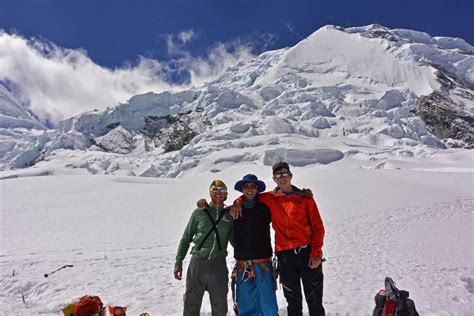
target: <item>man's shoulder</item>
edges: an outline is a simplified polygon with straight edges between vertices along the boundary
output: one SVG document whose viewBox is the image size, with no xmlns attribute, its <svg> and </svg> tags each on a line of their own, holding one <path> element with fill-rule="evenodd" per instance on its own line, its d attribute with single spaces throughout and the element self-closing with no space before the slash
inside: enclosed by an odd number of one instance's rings
<svg viewBox="0 0 474 316">
<path fill-rule="evenodd" d="M 263 192 L 258 194 L 258 196 L 257 200 L 264 203 L 264 201 L 273 198 L 275 195 L 275 191 L 266 191 L 268 192 Z"/>
<path fill-rule="evenodd" d="M 213 210 L 215 211 L 220 209 L 218 207 L 217 209 L 211 206 L 209 206 L 207 207 L 199 208 L 199 207 L 194 210 L 193 213 L 201 214 L 205 214 L 211 210 L 211 211 Z M 230 213 L 231 206 L 225 206 L 225 207 L 221 209 L 223 210 L 224 214 Z"/>
<path fill-rule="evenodd" d="M 207 207 L 201 207 L 203 208 L 198 207 L 194 209 L 193 213 L 196 213 L 205 211 L 209 208 Z"/>
<path fill-rule="evenodd" d="M 206 213 L 206 208 L 198 208 L 194 209 L 194 210 L 192 214 L 193 217 L 197 217 L 203 215 L 207 214 Z"/>
<path fill-rule="evenodd" d="M 295 186 L 292 186 L 295 195 L 301 198 L 310 200 L 314 200 L 312 190 L 308 188 L 299 188 Z"/>
<path fill-rule="evenodd" d="M 268 205 L 261 201 L 257 201 L 256 205 L 255 206 L 256 209 L 266 210 L 270 210 L 269 209 Z"/>
</svg>

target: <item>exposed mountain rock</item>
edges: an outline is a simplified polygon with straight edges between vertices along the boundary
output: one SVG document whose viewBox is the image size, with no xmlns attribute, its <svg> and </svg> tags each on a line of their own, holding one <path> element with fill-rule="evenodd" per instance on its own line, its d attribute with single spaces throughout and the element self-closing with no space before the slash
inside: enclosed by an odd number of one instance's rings
<svg viewBox="0 0 474 316">
<path fill-rule="evenodd" d="M 377 24 L 373 24 L 366 27 L 360 28 L 354 28 L 352 29 L 357 29 L 360 34 L 365 37 L 370 38 L 382 38 L 392 42 L 398 42 L 403 40 L 402 38 L 397 36 L 389 29 L 381 25 Z M 343 31 L 350 31 L 351 29 L 352 28 L 347 29 L 343 28 L 337 28 Z"/>
<path fill-rule="evenodd" d="M 440 89 L 427 96 L 422 96 L 419 100 L 415 112 L 425 123 L 429 131 L 438 138 L 445 140 L 450 147 L 459 147 L 474 148 L 474 115 L 473 111 L 474 97 L 474 84 L 466 81 L 447 71 L 436 65 L 431 65 L 438 69 L 438 77 L 439 81 L 442 85 Z"/>
<path fill-rule="evenodd" d="M 145 119 L 145 125 L 144 130 L 153 140 L 155 147 L 163 147 L 164 153 L 180 150 L 192 140 L 195 136 L 204 131 L 212 125 L 209 119 L 203 112 L 203 108 L 198 108 L 193 111 L 190 110 L 186 112 L 175 115 L 158 116 L 147 116 Z"/>
<path fill-rule="evenodd" d="M 105 151 L 110 152 L 122 154 L 126 154 L 132 152 L 135 148 L 132 134 L 121 126 L 117 126 L 108 133 L 106 135 L 91 139 L 91 143 L 97 146 Z"/>
</svg>

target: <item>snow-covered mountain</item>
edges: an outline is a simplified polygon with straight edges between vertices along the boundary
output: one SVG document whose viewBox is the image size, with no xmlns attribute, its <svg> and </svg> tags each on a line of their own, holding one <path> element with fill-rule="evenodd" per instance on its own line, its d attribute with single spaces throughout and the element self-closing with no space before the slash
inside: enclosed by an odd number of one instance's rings
<svg viewBox="0 0 474 316">
<path fill-rule="evenodd" d="M 0 84 L 0 128 L 4 129 L 9 128 L 41 129 L 46 129 L 46 127 L 37 120 L 28 110 L 4 85 Z"/>
<path fill-rule="evenodd" d="M 27 166 L 25 165 L 16 165 L 17 162 L 23 160 L 33 164 L 35 158 L 41 153 L 41 149 L 45 144 L 48 139 L 42 136 L 48 128 L 38 121 L 28 110 L 4 85 L 0 84 L 0 155 L 2 164 L 7 162 L 11 168 Z M 35 147 L 38 152 L 33 152 Z M 31 154 L 24 154 L 29 151 Z"/>
<path fill-rule="evenodd" d="M 283 158 L 293 165 L 326 164 L 346 158 L 361 160 L 361 166 L 372 168 L 389 168 L 392 159 L 419 159 L 429 157 L 449 147 L 474 148 L 474 48 L 462 39 L 432 37 L 425 33 L 399 29 L 391 30 L 378 25 L 345 29 L 332 26 L 323 27 L 293 47 L 267 52 L 251 60 L 240 63 L 226 70 L 219 78 L 200 87 L 180 92 L 149 93 L 135 96 L 125 103 L 103 111 L 93 111 L 62 120 L 56 130 L 43 131 L 41 126 L 32 126 L 16 144 L 2 139 L 3 154 L 0 163 L 4 170 L 35 165 L 35 168 L 12 173 L 47 174 L 52 172 L 48 166 L 62 164 L 64 173 L 79 172 L 160 177 L 175 177 L 198 173 L 211 164 L 215 173 L 237 162 L 246 161 L 267 166 Z M 14 126 L 1 125 L 2 134 L 8 134 Z"/>
</svg>

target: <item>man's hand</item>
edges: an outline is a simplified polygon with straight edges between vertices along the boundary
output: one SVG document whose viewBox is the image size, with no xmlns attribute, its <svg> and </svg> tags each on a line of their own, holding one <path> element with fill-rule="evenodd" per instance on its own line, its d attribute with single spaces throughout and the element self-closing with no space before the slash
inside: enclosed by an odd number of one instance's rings
<svg viewBox="0 0 474 316">
<path fill-rule="evenodd" d="M 209 205 L 206 200 L 207 199 L 201 199 L 197 201 L 197 207 L 200 208 L 207 208 Z"/>
<path fill-rule="evenodd" d="M 180 280 L 182 279 L 182 268 L 174 268 L 174 275 L 175 279 Z"/>
<path fill-rule="evenodd" d="M 231 206 L 230 210 L 230 214 L 231 216 L 234 220 L 239 218 L 242 217 L 242 206 L 239 202 L 235 201 L 234 200 L 234 204 Z"/>
<path fill-rule="evenodd" d="M 321 264 L 322 260 L 322 258 L 320 257 L 311 257 L 309 258 L 308 267 L 311 269 L 316 269 Z"/>
</svg>

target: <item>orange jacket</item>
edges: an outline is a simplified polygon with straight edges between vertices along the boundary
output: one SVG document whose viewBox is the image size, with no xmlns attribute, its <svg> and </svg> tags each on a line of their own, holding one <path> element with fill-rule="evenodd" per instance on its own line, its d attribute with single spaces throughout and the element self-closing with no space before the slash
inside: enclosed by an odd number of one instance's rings
<svg viewBox="0 0 474 316">
<path fill-rule="evenodd" d="M 286 195 L 278 191 L 268 192 L 258 194 L 258 200 L 266 205 L 270 208 L 272 219 L 272 226 L 275 232 L 275 252 L 297 248 L 306 245 L 311 245 L 311 257 L 322 257 L 322 249 L 325 232 L 324 226 L 317 206 L 312 196 L 303 196 L 297 188 L 296 194 Z M 242 202 L 243 198 L 238 198 Z"/>
</svg>

